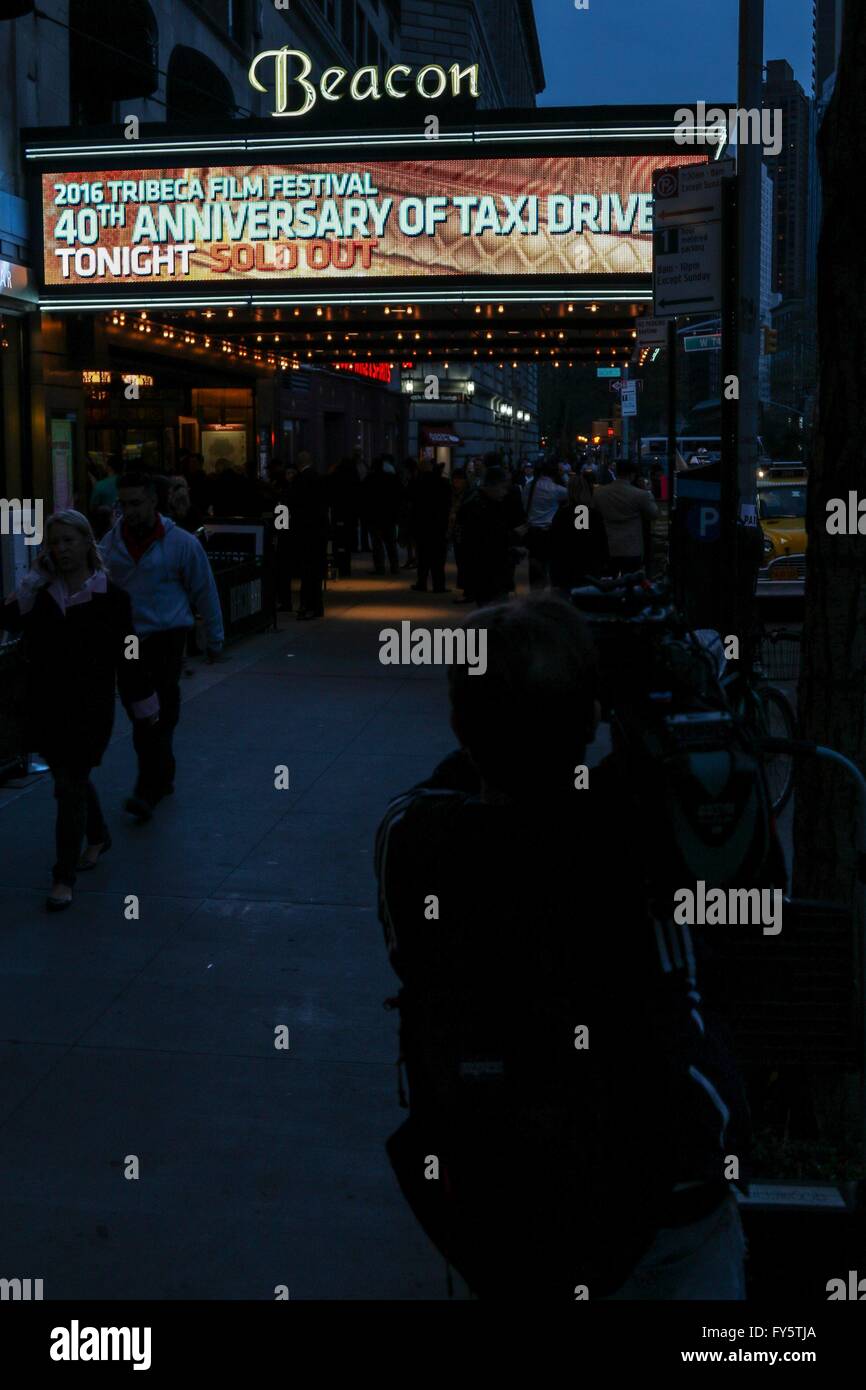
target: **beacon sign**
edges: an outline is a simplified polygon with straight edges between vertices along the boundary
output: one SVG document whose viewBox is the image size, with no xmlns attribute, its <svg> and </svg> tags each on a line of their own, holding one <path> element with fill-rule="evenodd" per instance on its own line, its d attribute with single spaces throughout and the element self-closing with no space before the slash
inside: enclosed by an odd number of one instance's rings
<svg viewBox="0 0 866 1390">
<path fill-rule="evenodd" d="M 363 66 L 356 70 L 346 85 L 349 71 L 339 65 L 323 69 L 317 85 L 309 80 L 313 62 L 305 52 L 285 46 L 279 49 L 265 50 L 254 58 L 248 73 L 250 84 L 261 93 L 274 92 L 275 108 L 271 114 L 276 117 L 300 117 L 313 110 L 319 97 L 328 102 L 340 101 L 347 96 L 353 101 L 380 100 L 383 96 L 393 99 L 404 99 L 413 91 L 423 98 L 434 100 L 448 93 L 452 96 L 478 96 L 478 64 L 461 67 L 456 62 L 447 69 L 435 63 L 428 64 L 414 73 L 410 65 L 394 64 L 381 75 L 376 66 Z M 265 85 L 259 77 L 259 68 L 271 78 L 270 85 Z"/>
</svg>

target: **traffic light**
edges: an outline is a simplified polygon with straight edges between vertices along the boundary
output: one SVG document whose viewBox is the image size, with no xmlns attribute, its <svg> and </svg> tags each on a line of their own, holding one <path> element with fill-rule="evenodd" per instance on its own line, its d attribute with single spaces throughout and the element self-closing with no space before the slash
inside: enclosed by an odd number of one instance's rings
<svg viewBox="0 0 866 1390">
<path fill-rule="evenodd" d="M 763 330 L 763 355 L 770 355 L 776 353 L 778 349 L 778 331 L 764 325 Z"/>
</svg>

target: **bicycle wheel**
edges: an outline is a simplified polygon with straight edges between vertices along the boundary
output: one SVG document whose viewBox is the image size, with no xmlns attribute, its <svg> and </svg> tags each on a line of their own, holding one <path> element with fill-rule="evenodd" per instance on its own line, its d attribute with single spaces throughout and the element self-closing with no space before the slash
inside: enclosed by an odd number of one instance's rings
<svg viewBox="0 0 866 1390">
<path fill-rule="evenodd" d="M 773 685 L 763 685 L 752 690 L 759 737 L 793 740 L 796 736 L 796 729 L 794 711 L 787 697 Z M 765 755 L 764 764 L 774 813 L 778 816 L 787 804 L 793 790 L 794 762 L 793 755 L 788 753 L 771 753 Z"/>
</svg>

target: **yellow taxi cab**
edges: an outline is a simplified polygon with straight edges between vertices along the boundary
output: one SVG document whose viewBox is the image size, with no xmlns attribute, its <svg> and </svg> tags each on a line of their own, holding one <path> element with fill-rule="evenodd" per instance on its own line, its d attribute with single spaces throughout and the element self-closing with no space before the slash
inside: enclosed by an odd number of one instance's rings
<svg viewBox="0 0 866 1390">
<path fill-rule="evenodd" d="M 804 595 L 805 579 L 807 470 L 802 464 L 778 463 L 759 467 L 757 478 L 757 501 L 758 519 L 762 530 L 764 559 L 758 582 L 758 592 L 769 596 L 794 597 Z"/>
</svg>

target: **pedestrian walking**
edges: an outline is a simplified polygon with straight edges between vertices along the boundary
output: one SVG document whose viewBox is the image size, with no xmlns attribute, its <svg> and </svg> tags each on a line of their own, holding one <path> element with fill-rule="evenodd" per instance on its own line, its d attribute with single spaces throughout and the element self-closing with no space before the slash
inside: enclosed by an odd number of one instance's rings
<svg viewBox="0 0 866 1390">
<path fill-rule="evenodd" d="M 551 586 L 565 593 L 607 573 L 609 561 L 606 532 L 603 519 L 594 505 L 593 471 L 591 465 L 584 465 L 579 473 L 571 477 L 568 487 L 568 500 L 560 505 L 551 526 L 551 555 L 550 564 Z"/>
<path fill-rule="evenodd" d="M 328 506 L 328 491 L 326 481 L 316 470 L 310 452 L 302 451 L 298 456 L 298 473 L 292 485 L 289 521 L 293 548 L 300 580 L 300 604 L 297 616 L 298 620 L 311 620 L 324 616 L 323 587 L 326 567 L 329 519 Z"/>
<path fill-rule="evenodd" d="M 447 592 L 445 584 L 445 563 L 447 544 L 447 533 L 451 502 L 451 488 L 442 476 L 441 465 L 434 465 L 431 460 L 423 459 L 419 462 L 418 476 L 415 482 L 413 498 L 413 527 L 417 549 L 417 580 L 412 589 L 426 593 L 428 576 L 432 579 L 432 592 L 437 593 Z"/>
<path fill-rule="evenodd" d="M 407 557 L 402 569 L 414 569 L 417 564 L 413 526 L 414 489 L 417 476 L 417 461 L 413 458 L 406 458 L 398 475 L 402 489 L 400 513 L 398 523 L 398 545 L 402 545 L 407 550 Z"/>
<path fill-rule="evenodd" d="M 492 464 L 486 470 L 482 486 L 462 507 L 460 517 L 462 559 L 466 594 L 480 605 L 507 598 L 514 587 L 515 552 L 516 538 L 512 522 L 514 518 L 507 503 L 511 488 L 510 477 L 504 468 Z"/>
<path fill-rule="evenodd" d="M 370 472 L 361 486 L 361 509 L 371 541 L 375 574 L 384 576 L 386 552 L 391 575 L 399 574 L 399 559 L 397 547 L 397 528 L 402 498 L 400 483 L 391 456 L 381 456 L 373 460 Z"/>
<path fill-rule="evenodd" d="M 345 456 L 328 477 L 328 495 L 335 564 L 339 578 L 351 578 L 351 555 L 356 543 L 360 498 L 359 493 L 360 485 L 354 460 Z"/>
<path fill-rule="evenodd" d="M 194 624 L 194 609 L 201 613 L 205 624 L 208 660 L 214 661 L 223 648 L 224 632 L 218 594 L 207 556 L 198 540 L 157 510 L 155 480 L 146 473 L 127 473 L 120 478 L 118 492 L 122 516 L 103 539 L 100 549 L 110 579 L 129 595 L 135 627 L 141 638 L 141 661 L 159 698 L 160 718 L 156 725 L 134 724 L 134 744 L 138 759 L 138 775 L 133 792 L 124 807 L 140 821 L 149 820 L 158 801 L 173 792 L 176 768 L 172 737 L 180 716 L 180 678 L 187 632 Z"/>
<path fill-rule="evenodd" d="M 523 498 L 528 528 L 526 535 L 526 542 L 529 555 L 529 573 L 530 589 L 543 589 L 548 582 L 551 544 L 550 529 L 558 508 L 567 498 L 567 489 L 561 484 L 558 464 L 551 461 L 541 465 L 536 471 L 532 481 L 524 487 Z"/>
<path fill-rule="evenodd" d="M 112 843 L 92 778 L 109 742 L 115 713 L 115 683 L 135 728 L 153 728 L 160 708 L 144 663 L 129 656 L 129 638 L 135 636 L 129 596 L 109 580 L 88 519 L 77 511 L 65 510 L 53 514 L 46 523 L 44 545 L 33 567 L 0 611 L 0 629 L 23 634 L 28 661 L 28 721 L 31 746 L 46 759 L 53 779 L 56 802 L 56 856 L 46 908 L 55 912 L 70 907 L 78 872 L 93 869 Z"/>
<path fill-rule="evenodd" d="M 279 514 L 280 524 L 275 526 L 276 589 L 278 612 L 293 612 L 292 580 L 295 572 L 294 567 L 295 562 L 292 533 L 289 526 L 282 523 L 287 519 L 290 523 L 293 484 L 297 474 L 295 468 L 289 465 L 275 469 L 272 478 L 272 494 L 273 514 L 276 522 L 279 508 L 286 508 L 285 513 Z"/>
<path fill-rule="evenodd" d="M 617 480 L 605 487 L 595 488 L 593 503 L 604 520 L 610 557 L 610 570 L 612 574 L 628 574 L 639 570 L 643 567 L 645 551 L 644 542 L 644 524 L 658 517 L 658 507 L 647 487 L 634 485 L 638 470 L 636 464 L 631 459 L 619 460 Z"/>
</svg>

